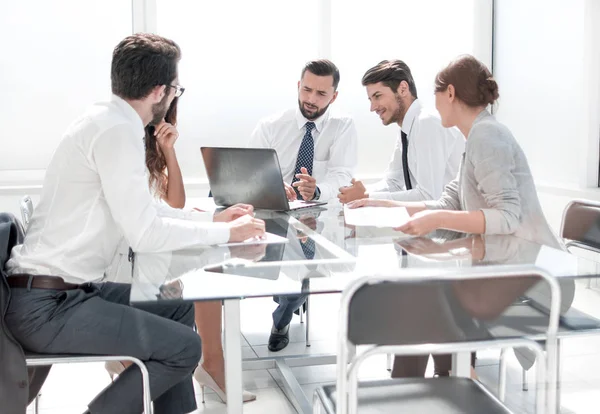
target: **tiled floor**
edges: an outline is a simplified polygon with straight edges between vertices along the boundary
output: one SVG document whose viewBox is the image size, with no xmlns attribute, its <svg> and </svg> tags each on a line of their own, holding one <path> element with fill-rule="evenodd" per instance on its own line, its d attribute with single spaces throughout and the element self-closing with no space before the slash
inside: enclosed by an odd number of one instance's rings
<svg viewBox="0 0 600 414">
<path fill-rule="evenodd" d="M 597 401 L 600 388 L 600 336 L 571 338 L 563 342 L 562 413 L 598 413 Z M 40 413 L 45 414 L 62 414 L 81 413 L 85 410 L 87 402 L 110 381 L 101 364 L 55 366 L 42 390 L 40 401 Z M 291 344 L 280 354 L 315 354 L 335 352 L 335 344 L 339 295 L 323 295 L 311 297 L 311 348 L 306 348 L 304 340 L 304 325 L 299 324 L 299 318 L 295 317 L 291 329 Z M 244 413 L 271 413 L 284 414 L 296 412 L 282 389 L 278 373 L 274 370 L 244 371 L 244 387 L 257 393 L 257 401 L 244 405 Z M 270 354 L 266 346 L 271 324 L 271 313 L 275 306 L 271 299 L 253 299 L 242 302 L 242 328 L 245 340 L 243 357 L 266 356 Z M 534 408 L 534 388 L 535 376 L 532 369 L 529 374 L 530 391 L 524 393 L 521 388 L 521 370 L 515 357 L 510 353 L 508 366 L 507 403 L 516 413 L 532 413 Z M 327 366 L 301 367 L 292 369 L 306 393 L 311 396 L 317 385 L 335 380 L 335 365 Z M 492 389 L 496 391 L 498 375 L 498 350 L 479 351 L 476 370 L 481 381 Z M 600 317 L 600 288 L 587 289 L 578 283 L 575 307 Z M 362 379 L 388 378 L 385 357 L 379 357 L 367 362 L 359 374 Z M 202 404 L 198 390 L 199 408 L 196 413 L 225 413 L 225 407 L 212 392 L 206 392 L 206 404 Z"/>
</svg>

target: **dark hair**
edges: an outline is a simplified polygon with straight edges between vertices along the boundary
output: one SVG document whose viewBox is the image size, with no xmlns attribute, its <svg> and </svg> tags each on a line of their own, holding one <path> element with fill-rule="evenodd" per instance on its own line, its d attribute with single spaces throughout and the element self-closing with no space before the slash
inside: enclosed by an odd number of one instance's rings
<svg viewBox="0 0 600 414">
<path fill-rule="evenodd" d="M 315 75 L 320 76 L 333 76 L 333 85 L 335 91 L 339 84 L 340 78 L 340 74 L 338 69 L 334 63 L 329 60 L 325 59 L 320 59 L 307 62 L 302 70 L 301 75 L 302 79 L 307 70 Z"/>
<path fill-rule="evenodd" d="M 464 55 L 459 57 L 438 73 L 435 80 L 435 92 L 441 92 L 446 91 L 449 85 L 453 85 L 455 90 L 456 97 L 470 107 L 475 107 L 486 106 L 489 104 L 494 104 L 499 97 L 498 85 L 488 68 L 481 62 L 471 55 Z"/>
<path fill-rule="evenodd" d="M 365 86 L 381 82 L 395 93 L 396 93 L 401 82 L 406 81 L 408 85 L 410 93 L 415 99 L 418 98 L 416 86 L 410 69 L 406 63 L 401 60 L 396 59 L 394 60 L 386 60 L 382 61 L 377 65 L 367 70 L 362 79 L 362 85 Z"/>
<path fill-rule="evenodd" d="M 180 59 L 181 54 L 179 46 L 173 41 L 154 34 L 144 33 L 139 33 L 127 37 L 114 48 L 111 69 L 111 82 L 113 94 L 126 99 L 141 99 L 147 96 L 155 86 L 172 84 L 177 75 L 177 64 Z"/>
<path fill-rule="evenodd" d="M 145 127 L 145 148 L 146 166 L 149 172 L 149 188 L 155 191 L 155 195 L 164 198 L 167 194 L 167 179 L 166 168 L 167 166 L 165 157 L 154 135 L 155 128 L 152 124 Z M 177 110 L 178 98 L 174 98 L 165 116 L 165 122 L 169 123 L 175 127 L 177 123 Z"/>
</svg>

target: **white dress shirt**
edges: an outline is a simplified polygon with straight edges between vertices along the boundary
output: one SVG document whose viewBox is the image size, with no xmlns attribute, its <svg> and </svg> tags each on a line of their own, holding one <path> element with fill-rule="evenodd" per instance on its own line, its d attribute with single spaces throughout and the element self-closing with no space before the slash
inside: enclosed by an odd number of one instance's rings
<svg viewBox="0 0 600 414">
<path fill-rule="evenodd" d="M 465 138 L 457 128 L 444 128 L 438 115 L 423 109 L 420 102 L 417 98 L 410 106 L 404 118 L 393 155 L 383 180 L 367 188 L 370 198 L 387 199 L 402 201 L 411 201 L 434 200 L 440 197 L 446 184 L 456 178 L 458 170 L 465 148 Z M 406 132 L 408 144 L 408 166 L 412 189 L 406 190 L 403 170 L 402 157 L 401 131 Z"/>
<path fill-rule="evenodd" d="M 122 236 L 135 252 L 165 252 L 197 245 L 209 245 L 227 242 L 230 236 L 229 225 L 225 223 L 212 223 L 212 214 L 179 210 L 156 202 L 150 194 L 145 171 L 144 126 L 140 116 L 128 103 L 114 95 L 110 101 L 92 106 L 85 115 L 70 126 L 47 168 L 40 201 L 35 210 L 23 244 L 14 248 L 7 266 L 8 274 L 23 273 L 62 276 L 66 281 L 77 283 L 101 280 L 106 269 L 112 261 Z"/>
<path fill-rule="evenodd" d="M 349 185 L 357 164 L 357 132 L 352 118 L 338 114 L 330 108 L 322 116 L 312 122 L 316 124 L 312 132 L 315 148 L 312 174 L 321 193 L 319 201 L 327 201 L 337 196 L 340 187 Z M 291 184 L 293 179 L 297 158 L 301 143 L 306 131 L 305 124 L 310 121 L 304 117 L 297 107 L 263 120 L 256 126 L 249 143 L 249 147 L 262 148 L 272 148 L 276 150 L 278 156 L 284 182 Z"/>
</svg>

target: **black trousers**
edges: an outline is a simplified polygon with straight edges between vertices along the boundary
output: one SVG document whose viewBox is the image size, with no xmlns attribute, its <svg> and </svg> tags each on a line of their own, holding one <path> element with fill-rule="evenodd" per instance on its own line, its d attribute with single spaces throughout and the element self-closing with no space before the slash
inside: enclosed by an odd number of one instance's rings
<svg viewBox="0 0 600 414">
<path fill-rule="evenodd" d="M 425 373 L 429 355 L 409 356 L 404 356 L 396 355 L 394 361 L 392 373 L 392 378 L 417 377 L 423 377 Z M 452 356 L 449 354 L 433 354 L 434 364 L 435 365 L 434 369 L 435 373 L 443 376 L 447 376 L 452 364 Z M 476 353 L 471 353 L 471 366 L 475 366 Z"/>
</svg>

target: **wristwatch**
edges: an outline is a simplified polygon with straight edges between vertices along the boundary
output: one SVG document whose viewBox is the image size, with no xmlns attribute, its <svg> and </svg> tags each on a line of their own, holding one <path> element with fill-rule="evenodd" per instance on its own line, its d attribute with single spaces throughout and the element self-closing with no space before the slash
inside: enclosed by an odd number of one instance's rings
<svg viewBox="0 0 600 414">
<path fill-rule="evenodd" d="M 313 200 L 318 200 L 320 198 L 321 192 L 318 186 L 317 188 L 316 186 L 314 195 Z"/>
</svg>

